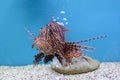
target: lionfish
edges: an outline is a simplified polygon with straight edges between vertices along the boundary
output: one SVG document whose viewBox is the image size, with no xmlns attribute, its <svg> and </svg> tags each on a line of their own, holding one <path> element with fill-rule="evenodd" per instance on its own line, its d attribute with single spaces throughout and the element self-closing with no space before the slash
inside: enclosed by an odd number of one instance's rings
<svg viewBox="0 0 120 80">
<path fill-rule="evenodd" d="M 94 38 L 86 39 L 88 40 L 83 40 L 76 42 L 67 42 L 65 39 L 65 32 L 69 30 L 67 29 L 62 25 L 58 23 L 60 22 L 54 21 L 52 21 L 43 28 L 41 28 L 40 33 L 37 38 L 34 37 L 32 32 L 30 32 L 27 28 L 28 33 L 30 33 L 34 40 L 34 42 L 32 46 L 32 49 L 35 45 L 36 47 L 40 52 L 36 55 L 35 56 L 34 63 L 37 64 L 43 59 L 41 58 L 44 58 L 44 62 L 46 63 L 50 61 L 53 61 L 51 60 L 55 57 L 57 57 L 57 58 L 62 65 L 65 66 L 68 64 L 66 63 L 72 63 L 73 56 L 74 57 L 78 57 L 83 55 L 80 51 L 80 50 L 85 49 L 94 49 L 93 47 L 85 46 L 77 45 L 82 42 L 86 42 L 92 40 L 98 39 L 106 37 L 107 36 L 102 36 Z"/>
</svg>

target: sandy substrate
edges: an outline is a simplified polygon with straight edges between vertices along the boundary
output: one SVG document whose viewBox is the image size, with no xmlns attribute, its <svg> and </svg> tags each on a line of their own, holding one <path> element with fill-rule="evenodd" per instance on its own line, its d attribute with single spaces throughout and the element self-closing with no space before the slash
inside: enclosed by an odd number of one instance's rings
<svg viewBox="0 0 120 80">
<path fill-rule="evenodd" d="M 36 66 L 32 65 L 24 66 L 16 67 L 0 66 L 0 80 L 120 80 L 120 62 L 113 62 L 115 63 L 109 62 L 105 62 L 107 63 L 101 63 L 100 68 L 94 71 L 82 74 L 70 75 L 63 75 L 56 72 L 52 70 L 51 69 L 50 65 L 38 65 Z"/>
</svg>

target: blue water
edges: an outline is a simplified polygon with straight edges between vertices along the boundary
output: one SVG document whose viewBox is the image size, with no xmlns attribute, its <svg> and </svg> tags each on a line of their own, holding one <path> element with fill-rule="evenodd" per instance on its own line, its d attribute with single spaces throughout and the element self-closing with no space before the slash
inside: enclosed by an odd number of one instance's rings
<svg viewBox="0 0 120 80">
<path fill-rule="evenodd" d="M 68 25 L 65 25 L 65 27 L 69 28 L 70 31 L 66 34 L 66 37 L 68 41 L 78 41 L 80 40 L 102 35 L 107 35 L 108 37 L 107 38 L 83 43 L 80 45 L 85 45 L 92 46 L 96 48 L 97 49 L 92 52 L 90 52 L 84 53 L 102 62 L 106 61 L 113 62 L 119 62 L 120 60 L 120 0 L 0 0 L 0 65 L 13 65 L 11 66 L 20 65 L 26 65 L 31 64 L 33 63 L 34 55 L 38 53 L 38 51 L 34 48 L 33 50 L 31 47 L 33 40 L 28 39 L 29 35 L 25 30 L 24 27 L 25 26 L 30 30 L 37 36 L 40 28 L 45 26 L 50 21 L 52 16 L 56 17 L 60 17 L 61 22 L 63 17 L 67 18 Z M 60 10 L 61 11 L 65 11 L 65 14 L 60 14 Z"/>
</svg>

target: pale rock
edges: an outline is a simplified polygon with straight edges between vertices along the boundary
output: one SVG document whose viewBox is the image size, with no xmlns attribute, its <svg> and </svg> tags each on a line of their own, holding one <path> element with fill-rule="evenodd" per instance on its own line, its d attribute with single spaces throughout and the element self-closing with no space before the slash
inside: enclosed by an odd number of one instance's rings
<svg viewBox="0 0 120 80">
<path fill-rule="evenodd" d="M 62 74 L 76 74 L 88 72 L 96 70 L 98 68 L 99 68 L 100 63 L 96 60 L 86 56 L 79 56 L 81 57 L 73 58 L 72 60 L 72 64 L 70 63 L 66 63 L 69 65 L 65 66 L 62 66 L 59 62 L 57 58 L 54 58 L 52 64 L 51 63 L 51 68 L 57 72 L 58 72 Z"/>
</svg>

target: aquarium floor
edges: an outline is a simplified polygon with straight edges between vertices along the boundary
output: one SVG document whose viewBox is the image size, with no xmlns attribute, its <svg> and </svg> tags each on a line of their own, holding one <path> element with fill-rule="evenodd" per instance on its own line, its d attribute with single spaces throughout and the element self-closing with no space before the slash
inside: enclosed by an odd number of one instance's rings
<svg viewBox="0 0 120 80">
<path fill-rule="evenodd" d="M 50 65 L 43 65 L 45 64 L 35 66 L 33 65 L 23 66 L 17 67 L 1 66 L 0 67 L 0 80 L 120 80 L 120 62 L 113 62 L 115 63 L 109 62 L 105 62 L 107 63 L 101 63 L 100 68 L 94 71 L 86 73 L 73 75 L 63 75 L 53 71 L 52 69 L 51 71 Z"/>
</svg>

